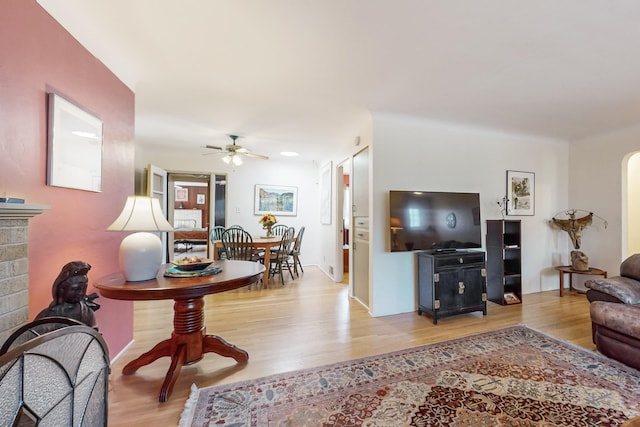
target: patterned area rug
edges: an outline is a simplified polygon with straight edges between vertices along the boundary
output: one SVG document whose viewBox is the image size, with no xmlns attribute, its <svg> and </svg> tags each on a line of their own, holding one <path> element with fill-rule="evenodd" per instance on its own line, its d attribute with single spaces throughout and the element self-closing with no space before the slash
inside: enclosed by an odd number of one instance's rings
<svg viewBox="0 0 640 427">
<path fill-rule="evenodd" d="M 180 421 L 180 426 L 292 426 L 579 426 L 616 426 L 630 418 L 640 415 L 640 372 L 599 355 L 522 326 L 518 326 L 463 338 L 302 371 L 298 371 L 237 383 L 193 390 Z"/>
</svg>

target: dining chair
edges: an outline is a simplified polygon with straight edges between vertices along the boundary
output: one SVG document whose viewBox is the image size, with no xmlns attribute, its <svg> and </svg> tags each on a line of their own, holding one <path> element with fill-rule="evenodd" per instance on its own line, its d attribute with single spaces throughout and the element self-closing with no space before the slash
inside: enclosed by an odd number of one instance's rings
<svg viewBox="0 0 640 427">
<path fill-rule="evenodd" d="M 227 259 L 236 260 L 258 261 L 259 258 L 251 236 L 248 232 L 240 228 L 229 228 L 222 234 L 221 239 L 224 251 Z"/>
<path fill-rule="evenodd" d="M 276 252 L 271 254 L 268 269 L 269 277 L 274 276 L 276 274 L 280 274 L 282 286 L 284 286 L 284 279 L 283 268 L 287 268 L 292 280 L 294 279 L 289 260 L 294 240 L 295 229 L 292 227 L 288 227 L 284 234 Z"/>
<path fill-rule="evenodd" d="M 289 228 L 294 228 L 294 232 L 295 234 L 295 229 L 294 227 L 290 227 L 286 225 L 282 224 L 279 224 L 272 227 L 272 232 L 274 237 L 283 236 Z M 274 254 L 277 252 L 278 248 L 272 248 L 270 253 Z"/>
<path fill-rule="evenodd" d="M 294 242 L 293 247 L 290 253 L 293 260 L 294 270 L 297 277 L 299 277 L 298 270 L 298 265 L 303 274 L 304 272 L 300 261 L 301 249 L 301 245 L 305 229 L 305 226 L 302 226 L 299 230 Z"/>
<path fill-rule="evenodd" d="M 222 235 L 225 231 L 225 228 L 222 226 L 214 226 L 211 230 L 209 238 L 212 245 L 216 241 L 221 241 L 222 239 Z M 226 256 L 226 252 L 225 254 L 224 248 L 218 248 L 218 259 L 224 259 Z"/>
<path fill-rule="evenodd" d="M 288 229 L 289 227 L 286 225 L 282 224 L 273 225 L 271 229 L 274 236 L 283 236 Z"/>
<path fill-rule="evenodd" d="M 239 225 L 232 225 L 228 227 L 226 228 L 228 229 L 243 229 L 243 227 Z"/>
</svg>

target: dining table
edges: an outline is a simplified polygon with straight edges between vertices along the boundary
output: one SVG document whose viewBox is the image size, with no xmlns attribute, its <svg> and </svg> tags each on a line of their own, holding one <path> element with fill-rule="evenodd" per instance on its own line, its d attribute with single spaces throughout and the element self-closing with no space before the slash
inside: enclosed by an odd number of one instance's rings
<svg viewBox="0 0 640 427">
<path fill-rule="evenodd" d="M 265 270 L 264 265 L 251 261 L 229 260 L 217 260 L 209 268 L 216 271 L 216 274 L 190 275 L 186 272 L 184 277 L 165 277 L 165 272 L 171 272 L 171 264 L 163 264 L 156 278 L 146 281 L 128 282 L 122 273 L 113 273 L 96 280 L 95 285 L 101 295 L 109 299 L 140 301 L 174 299 L 173 331 L 171 337 L 156 344 L 153 348 L 127 364 L 121 372 L 125 375 L 134 374 L 138 369 L 151 363 L 162 357 L 171 357 L 171 363 L 160 390 L 159 401 L 164 403 L 170 394 L 180 372 L 182 366 L 199 362 L 205 353 L 213 352 L 226 357 L 231 357 L 239 363 L 246 363 L 249 357 L 248 353 L 218 336 L 206 334 L 205 317 L 205 296 L 236 289 L 256 283 Z"/>
<path fill-rule="evenodd" d="M 264 250 L 264 264 L 268 270 L 270 263 L 271 250 L 278 247 L 280 245 L 283 236 L 279 235 L 267 237 L 265 236 L 252 236 L 253 241 L 253 245 L 258 249 L 259 248 Z M 215 260 L 219 259 L 219 249 L 223 248 L 223 244 L 221 240 L 213 240 L 213 259 Z M 265 274 L 267 277 L 263 277 L 263 283 L 265 283 L 268 279 L 268 274 Z"/>
</svg>

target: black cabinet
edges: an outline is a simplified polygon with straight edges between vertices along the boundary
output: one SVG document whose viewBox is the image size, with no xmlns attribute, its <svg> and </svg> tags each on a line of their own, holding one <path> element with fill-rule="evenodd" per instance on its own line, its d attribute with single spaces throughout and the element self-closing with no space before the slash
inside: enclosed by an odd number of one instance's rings
<svg viewBox="0 0 640 427">
<path fill-rule="evenodd" d="M 459 251 L 448 253 L 426 251 L 417 253 L 418 265 L 418 314 L 427 313 L 433 320 L 436 325 L 439 318 L 468 312 L 481 311 L 486 315 L 486 287 L 485 254 L 480 251 Z"/>
<path fill-rule="evenodd" d="M 521 243 L 521 220 L 487 220 L 486 248 L 487 252 L 487 287 L 489 300 L 502 305 L 507 304 L 520 303 L 522 299 Z"/>
</svg>

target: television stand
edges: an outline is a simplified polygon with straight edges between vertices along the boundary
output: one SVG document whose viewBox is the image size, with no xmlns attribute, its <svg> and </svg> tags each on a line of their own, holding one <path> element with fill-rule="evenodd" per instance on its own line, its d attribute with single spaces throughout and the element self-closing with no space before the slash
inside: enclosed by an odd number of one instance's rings
<svg viewBox="0 0 640 427">
<path fill-rule="evenodd" d="M 433 319 L 433 323 L 437 324 L 439 318 L 464 313 L 480 311 L 486 316 L 487 310 L 485 252 L 460 250 L 453 253 L 431 251 L 418 253 L 418 315 L 425 313 Z"/>
</svg>

